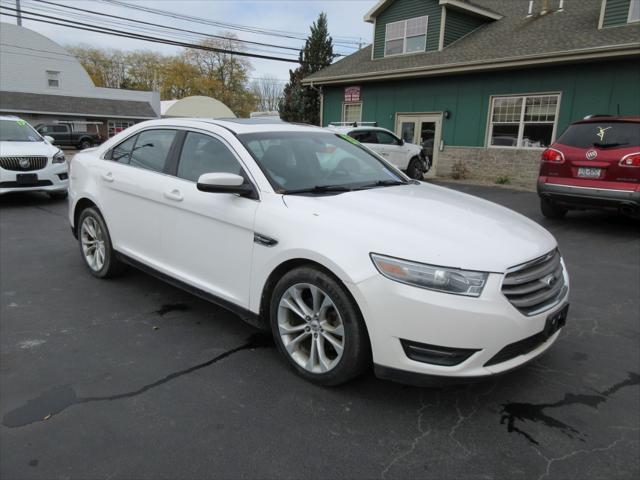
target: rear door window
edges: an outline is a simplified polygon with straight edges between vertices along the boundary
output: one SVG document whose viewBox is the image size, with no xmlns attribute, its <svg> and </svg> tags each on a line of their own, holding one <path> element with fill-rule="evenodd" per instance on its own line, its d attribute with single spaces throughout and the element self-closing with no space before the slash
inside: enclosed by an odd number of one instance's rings
<svg viewBox="0 0 640 480">
<path fill-rule="evenodd" d="M 159 172 L 163 171 L 172 145 L 177 133 L 175 130 L 169 130 L 160 129 L 156 130 L 149 130 L 141 132 L 138 136 L 135 145 L 131 151 L 129 164 L 133 166 Z"/>
<path fill-rule="evenodd" d="M 585 123 L 570 125 L 567 129 L 557 141 L 560 144 L 578 148 L 589 148 L 593 147 L 608 148 L 625 148 L 635 146 L 640 146 L 640 124 L 628 122 L 605 122 L 603 123 Z"/>
<path fill-rule="evenodd" d="M 363 130 L 358 131 L 350 132 L 349 136 L 355 139 L 361 143 L 374 144 L 378 144 L 378 138 L 375 132 L 371 131 Z"/>
</svg>

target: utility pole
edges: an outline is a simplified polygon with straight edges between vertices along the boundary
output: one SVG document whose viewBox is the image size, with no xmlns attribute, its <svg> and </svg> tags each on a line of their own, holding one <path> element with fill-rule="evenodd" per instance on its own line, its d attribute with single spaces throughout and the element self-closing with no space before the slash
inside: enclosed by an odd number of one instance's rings
<svg viewBox="0 0 640 480">
<path fill-rule="evenodd" d="M 21 0 L 15 0 L 16 7 L 17 13 L 16 18 L 17 24 L 18 26 L 22 26 L 21 8 L 20 1 Z"/>
</svg>

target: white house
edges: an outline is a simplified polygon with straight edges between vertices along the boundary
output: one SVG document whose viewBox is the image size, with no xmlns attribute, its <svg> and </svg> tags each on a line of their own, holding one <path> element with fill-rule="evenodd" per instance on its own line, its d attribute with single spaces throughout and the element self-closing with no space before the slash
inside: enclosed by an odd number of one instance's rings
<svg viewBox="0 0 640 480">
<path fill-rule="evenodd" d="M 62 47 L 41 34 L 23 27 L 7 23 L 0 23 L 0 113 L 17 115 L 34 124 L 56 121 L 77 121 L 81 129 L 84 122 L 97 122 L 103 139 L 139 121 L 160 117 L 160 99 L 159 92 L 116 89 L 96 87 L 90 77 L 76 58 Z"/>
</svg>

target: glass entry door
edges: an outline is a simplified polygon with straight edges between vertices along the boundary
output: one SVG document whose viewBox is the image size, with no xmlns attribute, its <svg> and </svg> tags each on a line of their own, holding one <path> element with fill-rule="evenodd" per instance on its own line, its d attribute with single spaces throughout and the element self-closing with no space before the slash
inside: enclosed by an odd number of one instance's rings
<svg viewBox="0 0 640 480">
<path fill-rule="evenodd" d="M 431 168 L 425 177 L 434 177 L 436 171 L 438 156 L 440 148 L 442 114 L 401 114 L 397 115 L 396 133 L 406 142 L 422 146 L 426 154 L 431 159 Z"/>
</svg>

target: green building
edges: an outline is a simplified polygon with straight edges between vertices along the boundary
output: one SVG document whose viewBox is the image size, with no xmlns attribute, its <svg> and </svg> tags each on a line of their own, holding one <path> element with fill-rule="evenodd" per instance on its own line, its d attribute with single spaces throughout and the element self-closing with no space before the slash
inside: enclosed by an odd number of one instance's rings
<svg viewBox="0 0 640 480">
<path fill-rule="evenodd" d="M 429 175 L 447 176 L 456 170 L 471 178 L 493 181 L 500 176 L 507 176 L 515 183 L 534 185 L 541 151 L 558 137 L 569 123 L 590 114 L 640 115 L 640 0 L 380 0 L 363 19 L 373 24 L 374 43 L 306 78 L 304 83 L 321 88 L 322 125 L 332 122 L 372 121 L 395 132 L 407 141 L 433 147 L 433 168 Z"/>
</svg>

